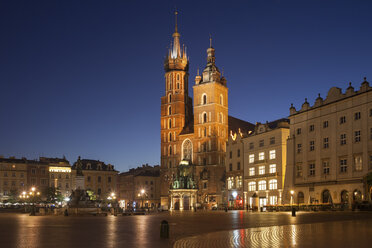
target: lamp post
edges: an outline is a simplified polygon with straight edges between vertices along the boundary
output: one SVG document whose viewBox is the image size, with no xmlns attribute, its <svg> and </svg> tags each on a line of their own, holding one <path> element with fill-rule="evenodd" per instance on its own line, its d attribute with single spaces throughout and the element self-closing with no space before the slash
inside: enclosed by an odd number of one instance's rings
<svg viewBox="0 0 372 248">
<path fill-rule="evenodd" d="M 29 191 L 30 198 L 31 196 L 31 200 L 32 206 L 30 216 L 34 216 L 36 215 L 35 204 L 35 197 L 40 195 L 40 192 L 36 192 L 36 188 L 34 187 L 32 187 L 30 193 Z M 23 195 L 26 195 L 26 192 L 23 192 Z M 27 197 L 28 199 L 28 196 Z"/>
<path fill-rule="evenodd" d="M 290 191 L 291 195 L 291 207 L 293 204 L 293 200 L 294 190 L 292 190 Z"/>
<path fill-rule="evenodd" d="M 145 190 L 143 189 L 142 188 L 141 193 L 142 202 L 141 205 L 142 209 L 144 209 L 143 205 Z"/>
</svg>

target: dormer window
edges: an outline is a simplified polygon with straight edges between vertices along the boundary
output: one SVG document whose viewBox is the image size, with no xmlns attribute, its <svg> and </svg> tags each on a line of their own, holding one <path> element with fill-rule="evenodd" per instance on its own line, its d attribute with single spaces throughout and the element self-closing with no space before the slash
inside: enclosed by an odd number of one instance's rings
<svg viewBox="0 0 372 248">
<path fill-rule="evenodd" d="M 98 170 L 102 170 L 102 165 L 100 164 L 98 164 L 97 168 Z"/>
<path fill-rule="evenodd" d="M 87 167 L 88 170 L 92 169 L 91 168 L 91 164 L 89 162 L 86 167 Z"/>
</svg>

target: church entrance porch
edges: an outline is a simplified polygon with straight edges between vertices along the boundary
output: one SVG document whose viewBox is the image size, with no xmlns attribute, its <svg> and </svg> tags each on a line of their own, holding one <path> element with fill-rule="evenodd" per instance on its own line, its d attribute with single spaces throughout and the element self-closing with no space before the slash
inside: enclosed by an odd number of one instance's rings
<svg viewBox="0 0 372 248">
<path fill-rule="evenodd" d="M 196 204 L 196 201 L 197 189 L 172 189 L 174 190 L 170 190 L 171 204 L 171 209 L 169 210 L 193 210 Z"/>
</svg>

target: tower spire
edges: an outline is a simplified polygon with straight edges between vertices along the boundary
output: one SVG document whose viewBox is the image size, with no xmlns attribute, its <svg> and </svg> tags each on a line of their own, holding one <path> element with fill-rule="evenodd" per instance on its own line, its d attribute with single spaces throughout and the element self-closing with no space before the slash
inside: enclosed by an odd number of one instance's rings
<svg viewBox="0 0 372 248">
<path fill-rule="evenodd" d="M 175 15 L 175 33 L 178 33 L 177 19 L 177 18 L 178 13 L 176 9 L 174 13 Z"/>
<path fill-rule="evenodd" d="M 209 34 L 210 46 L 211 49 L 212 47 L 212 38 L 211 34 Z"/>
</svg>

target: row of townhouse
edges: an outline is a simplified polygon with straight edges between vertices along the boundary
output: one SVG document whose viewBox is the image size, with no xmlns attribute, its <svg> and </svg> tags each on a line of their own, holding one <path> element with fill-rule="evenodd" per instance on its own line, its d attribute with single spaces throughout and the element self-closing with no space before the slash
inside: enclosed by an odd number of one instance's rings
<svg viewBox="0 0 372 248">
<path fill-rule="evenodd" d="M 108 196 L 111 192 L 115 192 L 117 187 L 116 180 L 117 172 L 112 165 L 96 160 L 80 160 L 80 156 L 72 167 L 67 159 L 63 158 L 52 158 L 40 157 L 39 160 L 29 160 L 25 158 L 18 159 L 14 157 L 5 158 L 1 157 L 0 160 L 0 200 L 8 200 L 11 198 L 16 198 L 24 192 L 28 192 L 33 188 L 44 198 L 47 196 L 49 188 L 54 188 L 61 192 L 64 197 L 69 197 L 73 190 L 77 188 L 76 182 L 77 164 L 82 164 L 81 169 L 83 177 L 83 188 L 92 190 L 98 197 L 103 199 Z"/>
<path fill-rule="evenodd" d="M 371 200 L 372 186 L 367 178 L 372 172 L 372 90 L 365 78 L 359 90 L 354 90 L 350 83 L 344 94 L 340 88 L 333 87 L 329 91 L 325 99 L 318 97 L 312 107 L 306 100 L 300 110 L 296 110 L 292 104 L 289 117 L 266 123 L 257 123 L 253 129 L 247 132 L 241 132 L 231 133 L 226 148 L 226 200 L 230 207 L 239 208 L 283 204 L 339 203 L 351 205 L 355 202 L 365 200 Z"/>
</svg>

